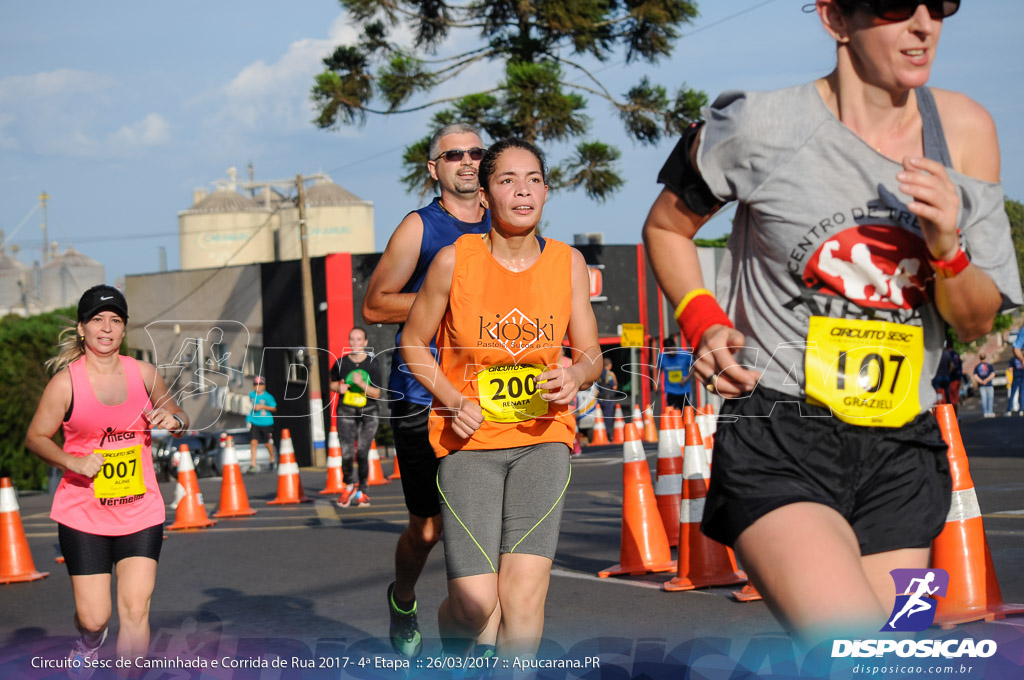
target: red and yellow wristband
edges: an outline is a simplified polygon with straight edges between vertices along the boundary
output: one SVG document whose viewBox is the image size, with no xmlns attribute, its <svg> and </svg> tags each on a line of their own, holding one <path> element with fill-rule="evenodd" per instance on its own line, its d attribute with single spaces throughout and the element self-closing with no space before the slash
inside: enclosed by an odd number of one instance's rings
<svg viewBox="0 0 1024 680">
<path fill-rule="evenodd" d="M 735 327 L 716 301 L 713 294 L 708 289 L 694 289 L 685 296 L 676 308 L 675 317 L 688 343 L 695 348 L 698 344 L 704 332 L 712 325 L 721 324 L 731 328 Z"/>
<path fill-rule="evenodd" d="M 937 260 L 929 257 L 928 261 L 937 278 L 952 278 L 956 276 L 970 265 L 970 261 L 965 252 L 961 247 L 956 254 L 948 260 Z"/>
</svg>

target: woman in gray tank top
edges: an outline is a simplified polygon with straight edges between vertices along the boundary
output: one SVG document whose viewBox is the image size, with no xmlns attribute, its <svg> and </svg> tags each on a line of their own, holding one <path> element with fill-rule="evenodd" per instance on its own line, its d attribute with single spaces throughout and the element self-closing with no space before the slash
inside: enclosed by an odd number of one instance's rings
<svg viewBox="0 0 1024 680">
<path fill-rule="evenodd" d="M 928 568 L 930 543 L 944 526 L 951 488 L 944 444 L 930 409 L 936 398 L 929 382 L 941 355 L 946 323 L 966 341 L 987 334 L 997 311 L 1021 304 L 1021 292 L 999 180 L 999 153 L 994 122 L 983 107 L 962 94 L 925 88 L 944 20 L 959 9 L 957 0 L 818 0 L 814 5 L 823 27 L 836 41 L 836 69 L 814 82 L 773 92 L 727 92 L 703 112 L 707 125 L 688 130 L 658 176 L 665 187 L 651 209 L 642 233 L 659 283 L 674 305 L 686 341 L 696 348 L 694 372 L 707 391 L 723 399 L 722 414 L 735 417 L 716 433 L 713 472 L 701 530 L 733 548 L 779 620 L 806 644 L 840 632 L 878 631 L 892 616 L 894 597 L 891 568 Z M 693 238 L 710 216 L 730 200 L 739 203 L 715 295 L 705 290 Z"/>
</svg>

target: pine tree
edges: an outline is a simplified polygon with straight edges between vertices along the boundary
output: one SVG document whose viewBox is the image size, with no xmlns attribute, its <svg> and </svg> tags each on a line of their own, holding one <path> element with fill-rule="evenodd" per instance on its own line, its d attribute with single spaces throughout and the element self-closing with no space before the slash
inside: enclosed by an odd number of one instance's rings
<svg viewBox="0 0 1024 680">
<path fill-rule="evenodd" d="M 626 63 L 655 62 L 670 55 L 680 27 L 697 17 L 697 3 L 680 0 L 474 0 L 462 5 L 439 0 L 339 0 L 350 18 L 360 24 L 363 33 L 356 44 L 340 46 L 323 61 L 326 69 L 316 77 L 311 96 L 318 112 L 315 124 L 322 129 L 364 124 L 368 114 L 389 115 L 440 106 L 432 118 L 432 129 L 454 121 L 475 124 L 493 140 L 515 135 L 540 144 L 579 140 L 572 155 L 551 168 L 549 180 L 553 188 L 583 189 L 590 198 L 603 201 L 625 183 L 615 168 L 620 150 L 601 141 L 587 139 L 591 121 L 585 113 L 588 95 L 608 101 L 618 113 L 629 138 L 654 146 L 665 136 L 675 136 L 697 117 L 708 97 L 682 85 L 672 98 L 665 87 L 643 78 L 620 97 L 611 93 L 582 61 L 589 57 L 604 63 L 623 51 Z M 506 64 L 502 81 L 484 84 L 477 93 L 455 98 L 443 96 L 420 104 L 474 64 L 494 60 Z M 407 147 L 403 156 L 406 188 L 423 196 L 435 189 L 426 169 L 429 135 Z M 477 35 L 470 48 L 453 56 L 436 57 L 437 48 L 450 36 L 467 37 Z M 414 36 L 413 49 L 403 49 L 390 41 L 390 32 L 400 25 Z"/>
</svg>

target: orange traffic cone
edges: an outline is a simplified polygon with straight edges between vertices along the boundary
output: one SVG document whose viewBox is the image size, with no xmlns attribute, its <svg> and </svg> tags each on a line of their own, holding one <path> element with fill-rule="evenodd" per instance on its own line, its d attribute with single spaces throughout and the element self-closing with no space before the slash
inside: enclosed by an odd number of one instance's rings
<svg viewBox="0 0 1024 680">
<path fill-rule="evenodd" d="M 305 497 L 290 435 L 290 431 L 286 428 L 282 430 L 279 455 L 277 496 L 267 503 L 271 505 L 284 504 L 294 504 L 312 502 L 309 498 Z"/>
<path fill-rule="evenodd" d="M 181 500 L 189 493 L 196 495 L 201 505 L 205 503 L 203 496 L 199 488 L 198 483 L 197 476 L 194 471 L 194 465 L 188 444 L 181 444 L 178 451 L 178 463 L 177 467 L 178 473 L 174 499 L 169 506 L 172 509 L 176 509 Z M 191 471 L 191 474 L 181 474 L 186 471 Z"/>
<path fill-rule="evenodd" d="M 612 444 L 620 445 L 625 443 L 624 430 L 624 420 L 621 405 L 616 403 L 613 427 L 613 433 Z"/>
<path fill-rule="evenodd" d="M 709 403 L 697 410 L 697 414 L 695 420 L 699 428 L 707 453 L 709 465 L 712 463 L 712 453 L 714 445 L 714 436 L 717 431 L 717 417 L 712 404 Z"/>
<path fill-rule="evenodd" d="M 682 424 L 684 428 L 689 424 L 695 424 L 695 411 L 692 406 L 686 405 L 682 411 Z"/>
<path fill-rule="evenodd" d="M 594 421 L 594 425 L 589 445 L 596 446 L 608 445 L 611 443 L 608 438 L 607 432 L 602 413 L 599 407 L 595 414 Z"/>
<path fill-rule="evenodd" d="M 9 477 L 3 477 L 0 481 L 0 584 L 38 580 L 47 577 L 50 572 L 40 572 L 36 570 L 22 524 L 15 490 Z"/>
<path fill-rule="evenodd" d="M 658 451 L 654 489 L 658 509 L 665 528 L 679 526 L 679 517 L 681 498 L 683 457 L 675 426 L 672 421 L 677 415 L 673 412 L 662 416 L 662 426 L 658 442 Z M 670 548 L 678 545 L 678 532 L 666 532 Z"/>
<path fill-rule="evenodd" d="M 747 583 L 740 591 L 732 591 L 732 595 L 735 600 L 739 602 L 751 602 L 763 599 L 761 595 L 752 583 Z"/>
<path fill-rule="evenodd" d="M 644 422 L 642 413 L 639 404 L 634 404 L 633 408 L 632 417 L 632 421 L 634 425 L 637 429 L 638 434 L 643 433 L 644 429 Z"/>
<path fill-rule="evenodd" d="M 935 620 L 942 628 L 950 628 L 958 624 L 978 620 L 990 620 L 1024 612 L 1024 604 L 1004 604 L 984 530 L 983 522 L 966 455 L 952 404 L 943 404 L 936 407 L 936 415 L 943 437 L 947 443 L 953 485 L 952 502 L 944 529 L 932 544 L 932 567 L 944 569 L 949 573 L 949 585 L 945 597 L 938 598 Z"/>
<path fill-rule="evenodd" d="M 644 441 L 648 443 L 659 443 L 660 441 L 659 431 L 655 423 L 653 412 L 653 405 L 644 412 L 643 433 L 644 431 Z"/>
<path fill-rule="evenodd" d="M 387 479 L 391 480 L 401 479 L 401 477 L 397 455 L 397 452 L 393 457 L 394 464 L 393 465 L 393 470 L 392 474 Z"/>
<path fill-rule="evenodd" d="M 250 506 L 235 451 L 233 437 L 228 436 L 224 447 L 224 458 L 220 499 L 218 511 L 214 513 L 213 517 L 238 517 L 255 515 L 257 511 Z"/>
<path fill-rule="evenodd" d="M 198 490 L 198 482 L 190 451 L 186 444 L 182 444 L 179 449 L 178 476 L 178 486 L 184 490 L 184 495 L 176 504 L 175 522 L 166 528 L 170 530 L 177 530 L 205 528 L 217 524 L 215 520 L 209 520 L 202 495 Z"/>
<path fill-rule="evenodd" d="M 388 484 L 391 482 L 384 476 L 381 463 L 375 441 L 373 439 L 368 457 L 369 472 L 367 482 L 367 486 L 374 486 Z"/>
<path fill-rule="evenodd" d="M 700 530 L 700 522 L 707 491 L 707 482 L 710 472 L 705 456 L 705 449 L 696 424 L 689 424 L 684 427 L 683 480 L 677 576 L 662 585 L 665 591 L 689 590 L 702 587 L 738 584 L 746 582 L 746 574 L 738 569 L 733 553 L 730 549 L 703 535 Z"/>
<path fill-rule="evenodd" d="M 658 512 L 645 453 L 637 431 L 631 422 L 625 425 L 625 442 L 623 448 L 623 500 L 620 563 L 598 573 L 599 577 L 625 574 L 638 575 L 653 572 L 671 571 L 673 564 L 664 525 Z"/>
<path fill-rule="evenodd" d="M 331 494 L 340 494 L 345 486 L 344 483 L 342 467 L 342 453 L 336 425 L 332 424 L 328 434 L 327 445 L 328 449 L 326 483 L 325 488 L 319 492 L 320 495 Z"/>
</svg>

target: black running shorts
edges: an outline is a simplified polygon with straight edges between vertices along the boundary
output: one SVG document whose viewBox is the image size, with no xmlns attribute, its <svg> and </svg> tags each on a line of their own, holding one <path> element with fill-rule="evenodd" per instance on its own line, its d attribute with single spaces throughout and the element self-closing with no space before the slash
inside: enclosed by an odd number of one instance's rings
<svg viewBox="0 0 1024 680">
<path fill-rule="evenodd" d="M 88 533 L 74 529 L 62 524 L 58 524 L 58 535 L 60 548 L 70 575 L 110 574 L 114 565 L 121 560 L 130 557 L 146 557 L 158 562 L 163 540 L 163 524 L 159 524 L 131 534 L 116 536 L 107 536 Z"/>
<path fill-rule="evenodd" d="M 407 508 L 411 515 L 424 518 L 440 515 L 440 507 L 436 486 L 438 460 L 429 441 L 429 418 L 430 406 L 401 400 L 393 402 L 391 424 L 403 491 Z"/>
<path fill-rule="evenodd" d="M 760 387 L 744 398 L 725 400 L 715 438 L 711 479 L 701 529 L 707 536 L 732 547 L 740 534 L 763 515 L 790 503 L 813 502 L 832 507 L 845 517 L 856 534 L 863 556 L 897 549 L 927 547 L 943 529 L 950 503 L 952 486 L 946 447 L 934 415 L 925 412 L 901 428 L 863 427 L 845 423 L 831 416 L 827 408 L 812 406 L 784 394 Z"/>
<path fill-rule="evenodd" d="M 273 431 L 274 429 L 272 425 L 265 426 L 255 425 L 251 425 L 250 430 L 250 441 L 254 440 L 260 443 L 267 444 L 273 444 Z"/>
</svg>

